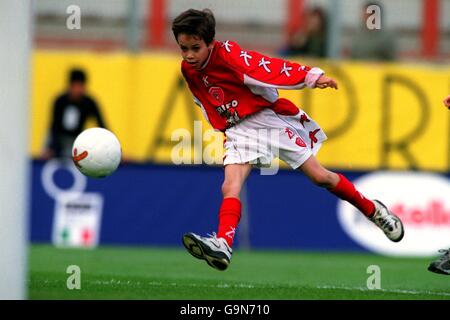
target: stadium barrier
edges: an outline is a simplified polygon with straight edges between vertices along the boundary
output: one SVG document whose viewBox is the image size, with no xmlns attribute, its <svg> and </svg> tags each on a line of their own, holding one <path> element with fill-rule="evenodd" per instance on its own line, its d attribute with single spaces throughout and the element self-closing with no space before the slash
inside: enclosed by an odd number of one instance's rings
<svg viewBox="0 0 450 320">
<path fill-rule="evenodd" d="M 34 160 L 32 165 L 31 206 L 31 230 L 30 239 L 33 243 L 52 242 L 57 246 L 90 248 L 100 245 L 126 245 L 181 246 L 181 236 L 190 231 L 205 234 L 216 230 L 221 196 L 222 168 L 211 166 L 182 166 L 138 164 L 124 164 L 112 175 L 104 179 L 89 179 L 79 173 L 71 162 L 49 161 L 45 162 Z M 360 213 L 328 192 L 313 185 L 302 174 L 282 169 L 276 175 L 262 176 L 258 170 L 253 170 L 245 186 L 243 194 L 243 214 L 237 234 L 237 248 L 354 251 L 368 250 L 382 254 L 400 256 L 423 256 L 436 254 L 438 249 L 450 246 L 450 175 L 408 171 L 344 172 L 367 197 L 382 199 L 404 222 L 406 232 L 402 243 L 392 243 Z"/>
</svg>

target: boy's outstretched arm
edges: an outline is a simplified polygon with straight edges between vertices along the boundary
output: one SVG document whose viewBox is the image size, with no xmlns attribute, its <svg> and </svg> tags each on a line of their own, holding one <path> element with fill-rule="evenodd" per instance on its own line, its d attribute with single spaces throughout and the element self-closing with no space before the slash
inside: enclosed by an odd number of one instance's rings
<svg viewBox="0 0 450 320">
<path fill-rule="evenodd" d="M 311 88 L 326 88 L 328 87 L 337 89 L 337 85 L 336 81 L 328 77 L 324 76 L 324 71 L 320 68 L 308 66 L 274 57 L 270 57 L 254 51 L 242 49 L 237 43 L 230 41 L 224 41 L 221 45 L 220 50 L 225 62 L 240 74 L 245 85 L 281 89 L 301 89 L 306 87 Z"/>
</svg>

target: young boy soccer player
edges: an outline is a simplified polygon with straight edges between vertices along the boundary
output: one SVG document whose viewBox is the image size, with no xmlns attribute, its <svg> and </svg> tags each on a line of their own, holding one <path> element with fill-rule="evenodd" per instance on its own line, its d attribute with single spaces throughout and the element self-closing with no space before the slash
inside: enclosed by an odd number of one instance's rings
<svg viewBox="0 0 450 320">
<path fill-rule="evenodd" d="M 240 190 L 253 165 L 261 166 L 270 164 L 275 154 L 294 169 L 303 172 L 314 184 L 327 189 L 336 196 L 351 203 L 380 228 L 391 241 L 398 242 L 403 238 L 404 232 L 402 222 L 394 215 L 380 201 L 367 199 L 355 189 L 354 185 L 342 175 L 330 171 L 321 166 L 315 156 L 326 136 L 319 126 L 304 112 L 287 99 L 279 98 L 277 89 L 328 88 L 338 89 L 336 81 L 326 76 L 322 70 L 244 50 L 237 43 L 230 41 L 219 42 L 215 40 L 215 19 L 211 11 L 207 9 L 202 11 L 190 9 L 182 13 L 173 21 L 172 30 L 180 49 L 183 60 L 181 64 L 182 73 L 194 97 L 195 101 L 212 127 L 223 132 L 226 138 L 224 160 L 224 180 L 222 187 L 223 200 L 219 212 L 219 224 L 217 234 L 205 237 L 190 233 L 183 235 L 183 244 L 194 257 L 205 260 L 210 266 L 224 271 L 230 263 L 234 235 L 241 216 Z M 254 134 L 258 130 L 271 130 L 271 139 L 260 139 Z"/>
</svg>

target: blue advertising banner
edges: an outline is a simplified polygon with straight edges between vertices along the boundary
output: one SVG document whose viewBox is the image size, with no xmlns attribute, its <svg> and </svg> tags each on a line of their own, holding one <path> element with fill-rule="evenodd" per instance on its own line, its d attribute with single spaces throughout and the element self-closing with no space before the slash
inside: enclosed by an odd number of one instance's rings
<svg viewBox="0 0 450 320">
<path fill-rule="evenodd" d="M 92 246 L 96 244 L 127 245 L 180 246 L 183 233 L 192 231 L 203 235 L 217 230 L 218 213 L 221 202 L 221 186 L 224 170 L 220 167 L 194 166 L 173 166 L 142 164 L 124 164 L 112 175 L 103 179 L 91 179 L 81 175 L 71 163 L 32 161 L 31 208 L 31 242 L 51 242 L 59 244 Z M 363 228 L 367 220 L 359 212 L 347 219 L 348 210 L 342 202 L 326 190 L 315 186 L 299 172 L 281 170 L 275 175 L 260 175 L 260 170 L 253 170 L 248 179 L 243 194 L 243 214 L 235 245 L 259 249 L 286 249 L 351 251 L 372 250 L 344 227 L 348 222 L 356 228 Z M 421 232 L 428 227 L 445 231 L 450 225 L 450 205 L 444 203 L 447 194 L 440 194 L 441 198 L 432 198 L 423 200 L 424 205 L 430 203 L 434 215 L 439 214 L 442 220 L 426 220 L 430 213 L 428 209 L 420 211 L 415 207 L 408 211 L 405 205 L 409 199 L 393 199 L 398 208 L 402 207 L 403 218 L 408 219 L 410 228 L 418 226 Z M 355 172 L 343 172 L 352 181 L 367 177 L 375 173 Z M 377 188 L 367 189 L 383 198 L 383 187 L 375 184 Z M 375 241 L 387 241 L 381 231 L 377 230 Z M 443 183 L 448 183 L 448 177 L 439 176 Z M 393 177 L 387 176 L 382 178 L 387 184 Z"/>
</svg>

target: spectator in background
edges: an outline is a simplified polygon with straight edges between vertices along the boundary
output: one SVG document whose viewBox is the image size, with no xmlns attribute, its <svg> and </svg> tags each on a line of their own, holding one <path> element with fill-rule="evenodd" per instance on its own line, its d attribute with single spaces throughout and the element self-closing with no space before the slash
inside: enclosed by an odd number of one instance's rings
<svg viewBox="0 0 450 320">
<path fill-rule="evenodd" d="M 44 153 L 44 158 L 47 159 L 54 157 L 71 157 L 73 143 L 75 139 L 84 129 L 87 121 L 89 117 L 95 117 L 99 127 L 106 127 L 98 106 L 95 100 L 86 93 L 86 89 L 87 77 L 85 71 L 78 69 L 74 69 L 70 71 L 67 91 L 58 96 L 54 102 L 49 137 L 46 149 Z"/>
<path fill-rule="evenodd" d="M 317 7 L 310 10 L 308 13 L 306 21 L 306 30 L 304 31 L 300 30 L 290 35 L 286 48 L 281 50 L 280 54 L 284 56 L 292 56 L 299 55 L 313 57 L 318 57 L 322 58 L 326 56 L 327 32 L 327 23 L 326 14 L 323 9 Z"/>
<path fill-rule="evenodd" d="M 351 57 L 354 59 L 375 60 L 380 61 L 388 61 L 396 59 L 396 47 L 395 36 L 393 33 L 386 29 L 383 23 L 385 16 L 383 16 L 383 9 L 380 3 L 374 2 L 369 2 L 363 6 L 361 14 L 362 19 L 360 29 L 352 39 L 351 50 Z M 366 23 L 372 18 L 373 12 L 367 12 L 367 8 L 372 5 L 378 6 L 380 9 L 380 29 L 370 29 Z"/>
</svg>

